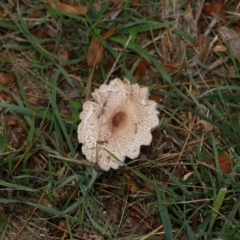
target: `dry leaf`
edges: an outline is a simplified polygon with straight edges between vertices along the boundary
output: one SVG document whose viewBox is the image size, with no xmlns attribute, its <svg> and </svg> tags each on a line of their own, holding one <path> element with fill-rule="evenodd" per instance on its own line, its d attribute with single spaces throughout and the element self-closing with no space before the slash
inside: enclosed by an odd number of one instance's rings
<svg viewBox="0 0 240 240">
<path fill-rule="evenodd" d="M 44 14 L 43 9 L 39 8 L 41 9 L 38 9 L 32 12 L 28 19 L 27 18 L 27 23 L 31 25 L 32 24 L 38 19 L 41 19 L 42 15 Z"/>
<path fill-rule="evenodd" d="M 129 174 L 125 172 L 124 175 L 125 178 L 127 183 L 128 189 L 132 194 L 134 194 L 138 192 L 139 190 L 139 188 L 136 183 Z"/>
<path fill-rule="evenodd" d="M 67 225 L 65 221 L 60 221 L 58 225 L 59 228 L 63 230 L 67 229 Z"/>
<path fill-rule="evenodd" d="M 214 2 L 216 3 L 206 4 L 203 9 L 204 10 L 206 14 L 210 15 L 217 14 L 223 19 L 225 19 L 224 5 L 223 2 Z"/>
<path fill-rule="evenodd" d="M 17 55 L 15 51 L 11 49 L 10 51 L 9 49 L 9 54 L 14 62 L 15 64 L 17 61 Z"/>
<path fill-rule="evenodd" d="M 11 129 L 15 128 L 18 124 L 18 122 L 15 116 L 10 115 L 7 119 L 6 125 L 8 129 L 10 128 Z"/>
<path fill-rule="evenodd" d="M 25 131 L 23 127 L 19 125 L 18 126 L 16 130 L 16 134 L 17 133 L 20 135 L 24 133 Z"/>
<path fill-rule="evenodd" d="M 38 28 L 34 28 L 31 30 L 31 34 L 35 36 L 35 37 L 39 39 L 43 39 L 50 36 L 49 35 L 45 30 L 43 27 L 42 27 Z"/>
<path fill-rule="evenodd" d="M 104 49 L 104 48 L 98 39 L 94 36 L 93 36 L 88 50 L 87 57 L 87 62 L 88 66 L 93 67 L 99 63 L 101 59 Z M 114 33 L 115 29 L 111 29 L 105 33 L 101 35 L 102 39 L 106 39 L 112 35 Z"/>
<path fill-rule="evenodd" d="M 230 173 L 232 168 L 231 166 L 231 162 L 229 157 L 227 156 L 219 155 L 218 157 L 219 161 L 219 165 L 221 170 L 226 173 Z"/>
<path fill-rule="evenodd" d="M 119 202 L 115 199 L 115 198 L 105 199 L 104 204 L 106 209 L 107 215 L 109 221 L 118 224 L 121 218 L 122 210 L 122 204 Z"/>
<path fill-rule="evenodd" d="M 148 62 L 145 60 L 141 60 L 138 65 L 135 71 L 134 76 L 137 81 L 143 80 L 142 79 L 144 76 L 149 66 L 149 62 Z"/>
<path fill-rule="evenodd" d="M 80 93 L 79 88 L 75 87 L 71 87 L 73 88 L 70 88 L 69 92 L 68 90 L 67 98 L 70 99 L 80 98 Z"/>
<path fill-rule="evenodd" d="M 137 223 L 135 227 L 133 227 L 134 231 L 132 232 L 138 233 L 140 235 L 145 234 L 149 231 L 150 227 L 149 223 L 152 221 L 146 217 L 145 217 L 143 213 L 135 207 L 130 209 L 130 215 L 133 221 L 135 221 Z"/>
<path fill-rule="evenodd" d="M 75 200 L 77 197 L 77 195 L 75 191 L 74 193 L 74 189 L 70 187 L 66 187 L 65 191 L 60 194 L 59 200 L 62 202 L 64 202 L 70 199 L 71 197 L 71 200 Z"/>
<path fill-rule="evenodd" d="M 186 168 L 185 167 L 185 166 L 180 165 L 175 167 L 173 173 L 172 171 L 173 177 L 174 175 L 176 179 L 177 177 L 177 179 L 182 181 L 187 172 Z M 171 179 L 170 182 L 174 184 L 174 183 Z"/>
<path fill-rule="evenodd" d="M 234 55 L 239 62 L 240 62 L 240 39 L 239 34 L 234 30 L 223 26 L 219 28 L 219 32 L 224 42 L 228 43 L 230 46 Z"/>
<path fill-rule="evenodd" d="M 159 104 L 162 104 L 164 99 L 163 98 L 162 96 L 154 94 L 151 94 L 150 99 L 151 100 L 153 100 Z"/>
<path fill-rule="evenodd" d="M 2 99 L 3 102 L 8 103 L 15 103 L 15 99 L 11 93 L 8 93 L 0 91 L 0 102 Z"/>
<path fill-rule="evenodd" d="M 4 207 L 1 203 L 0 208 L 0 213 L 1 219 L 6 221 L 7 219 L 7 215 Z"/>
<path fill-rule="evenodd" d="M 76 146 L 78 143 L 78 137 L 77 133 L 74 133 L 71 138 L 71 143 L 74 145 L 72 146 Z"/>
<path fill-rule="evenodd" d="M 50 0 L 48 1 L 51 7 L 56 10 L 60 9 L 62 12 L 67 13 L 78 15 L 82 15 L 86 14 L 88 10 L 88 6 L 87 5 L 83 6 L 73 6 L 63 3 L 58 0 Z"/>
<path fill-rule="evenodd" d="M 5 14 L 5 9 L 1 7 L 0 8 L 0 16 L 3 17 L 1 16 Z"/>
<path fill-rule="evenodd" d="M 33 11 L 31 15 L 31 18 L 40 18 L 43 14 L 43 9 L 38 9 L 34 11 Z"/>
<path fill-rule="evenodd" d="M 8 73 L 0 72 L 0 85 L 7 87 L 9 87 L 14 84 L 17 80 L 16 76 L 13 74 Z"/>
<path fill-rule="evenodd" d="M 208 132 L 212 130 L 213 129 L 213 125 L 210 123 L 204 120 L 199 120 L 197 123 L 197 125 L 202 125 L 203 127 L 203 132 Z"/>
<path fill-rule="evenodd" d="M 216 45 L 213 49 L 213 50 L 215 53 L 220 52 L 226 52 L 227 50 L 226 46 L 222 45 Z"/>
<path fill-rule="evenodd" d="M 62 46 L 62 48 L 61 46 L 57 52 L 57 55 L 61 66 L 64 66 L 68 65 L 69 55 L 69 51 Z"/>
<path fill-rule="evenodd" d="M 194 172 L 187 172 L 183 177 L 183 181 L 187 180 L 187 179 L 193 175 L 194 175 Z"/>
<path fill-rule="evenodd" d="M 18 139 L 18 147 L 20 148 L 26 143 L 27 139 L 26 135 L 24 134 L 22 134 Z"/>
<path fill-rule="evenodd" d="M 198 224 L 199 219 L 200 221 L 200 216 L 201 216 L 197 211 L 193 214 L 192 221 L 192 230 L 195 234 L 196 233 Z"/>
<path fill-rule="evenodd" d="M 36 96 L 29 95 L 28 94 L 27 99 L 30 105 L 35 106 L 39 106 L 41 103 L 41 99 L 40 98 Z"/>
<path fill-rule="evenodd" d="M 234 66 L 229 66 L 228 69 L 227 76 L 230 78 L 239 78 L 239 77 L 236 71 L 235 70 Z"/>
<path fill-rule="evenodd" d="M 95 36 L 93 36 L 88 50 L 87 57 L 87 62 L 88 66 L 92 67 L 99 63 L 100 60 L 104 49 L 102 45 L 99 41 Z"/>
<path fill-rule="evenodd" d="M 108 58 L 103 58 L 101 64 L 102 62 L 102 66 L 105 72 L 109 72 L 112 68 L 114 64 L 115 61 L 114 58 L 110 57 L 106 57 Z M 114 72 L 116 72 L 115 70 Z"/>
<path fill-rule="evenodd" d="M 144 184 L 145 188 L 151 192 L 155 192 L 156 190 L 154 186 L 152 186 L 154 185 L 149 182 L 145 181 Z"/>
<path fill-rule="evenodd" d="M 163 66 L 162 66 L 167 74 L 174 72 L 180 65 L 179 63 L 172 63 L 168 64 L 163 64 Z"/>
</svg>

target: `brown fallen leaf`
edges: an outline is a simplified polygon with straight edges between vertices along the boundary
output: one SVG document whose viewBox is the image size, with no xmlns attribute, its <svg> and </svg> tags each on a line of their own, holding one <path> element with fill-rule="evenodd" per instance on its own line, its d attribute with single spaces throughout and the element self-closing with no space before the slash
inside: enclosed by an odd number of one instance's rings
<svg viewBox="0 0 240 240">
<path fill-rule="evenodd" d="M 28 25 L 29 24 L 33 24 L 36 19 L 40 19 L 44 13 L 43 10 L 43 8 L 38 8 L 40 9 L 37 9 L 32 12 L 27 20 Z"/>
<path fill-rule="evenodd" d="M 57 52 L 57 55 L 61 66 L 65 66 L 68 65 L 69 55 L 70 55 L 68 50 L 66 49 L 62 46 L 62 48 L 61 46 Z"/>
<path fill-rule="evenodd" d="M 92 67 L 98 64 L 102 56 L 104 49 L 102 45 L 99 41 L 95 36 L 93 36 L 88 50 L 87 57 L 87 62 L 88 66 Z"/>
<path fill-rule="evenodd" d="M 75 134 L 73 134 L 71 138 L 71 142 L 74 146 L 78 144 L 78 136 L 75 132 Z"/>
<path fill-rule="evenodd" d="M 136 194 L 139 190 L 139 187 L 138 187 L 136 182 L 134 180 L 130 175 L 129 173 L 125 172 L 124 174 L 124 178 L 125 177 L 128 188 L 128 189 L 132 194 Z"/>
<path fill-rule="evenodd" d="M 95 36 L 93 36 L 88 50 L 87 57 L 87 62 L 88 66 L 93 67 L 97 65 L 100 62 L 104 49 L 103 45 L 100 42 Z M 106 40 L 109 37 L 114 34 L 115 30 L 116 29 L 110 29 L 105 33 L 101 35 L 102 39 Z"/>
<path fill-rule="evenodd" d="M 102 62 L 102 66 L 105 72 L 109 72 L 112 68 L 114 64 L 115 61 L 114 58 L 110 57 L 106 57 L 108 58 L 103 58 L 101 64 Z"/>
<path fill-rule="evenodd" d="M 134 73 L 134 76 L 137 81 L 143 80 L 142 79 L 144 76 L 149 66 L 149 62 L 148 62 L 145 60 L 141 60 L 138 65 Z"/>
<path fill-rule="evenodd" d="M 6 103 L 15 103 L 15 99 L 13 95 L 10 93 L 5 92 L 1 91 L 0 92 L 0 101 L 2 101 Z"/>
<path fill-rule="evenodd" d="M 15 116 L 11 115 L 7 118 L 7 120 L 6 125 L 8 130 L 12 129 L 18 126 L 18 122 Z"/>
<path fill-rule="evenodd" d="M 204 101 L 201 99 L 199 99 L 199 92 L 194 89 L 192 89 L 191 92 L 190 91 L 187 95 L 188 102 L 185 103 L 186 106 L 193 108 L 197 105 L 196 104 L 193 100 L 192 97 L 195 97 L 198 102 L 201 103 Z"/>
<path fill-rule="evenodd" d="M 59 228 L 63 230 L 66 230 L 67 228 L 67 223 L 64 221 L 60 221 L 58 225 Z"/>
<path fill-rule="evenodd" d="M 70 187 L 66 187 L 65 191 L 63 191 L 60 195 L 59 201 L 60 200 L 62 202 L 64 202 L 70 199 L 73 200 L 74 200 L 78 197 L 77 196 L 76 192 L 74 192 L 74 189 Z"/>
<path fill-rule="evenodd" d="M 159 95 L 153 94 L 151 94 L 150 97 L 151 100 L 153 100 L 159 104 L 162 104 L 164 100 L 163 98 L 164 97 Z"/>
<path fill-rule="evenodd" d="M 230 78 L 237 78 L 238 80 L 239 77 L 237 72 L 236 71 L 234 66 L 230 66 L 228 67 L 227 76 Z"/>
<path fill-rule="evenodd" d="M 83 6 L 73 6 L 63 3 L 58 0 L 48 0 L 49 3 L 52 8 L 56 10 L 60 9 L 62 12 L 67 13 L 78 15 L 82 15 L 86 14 L 88 10 L 88 6 L 87 5 Z"/>
<path fill-rule="evenodd" d="M 213 49 L 213 50 L 215 53 L 220 52 L 226 52 L 227 50 L 226 46 L 222 45 L 216 45 Z"/>
<path fill-rule="evenodd" d="M 122 206 L 121 202 L 117 201 L 118 200 L 112 197 L 111 198 L 104 201 L 104 204 L 106 209 L 107 215 L 107 219 L 108 217 L 109 222 L 114 222 L 112 223 L 118 224 L 120 222 L 122 211 Z"/>
<path fill-rule="evenodd" d="M 80 98 L 81 95 L 80 94 L 79 88 L 75 87 L 71 87 L 73 88 L 70 88 L 67 94 L 67 98 L 69 99 L 73 99 Z"/>
<path fill-rule="evenodd" d="M 18 147 L 20 148 L 25 144 L 27 140 L 27 136 L 25 134 L 21 134 L 23 135 L 19 136 L 18 141 Z"/>
<path fill-rule="evenodd" d="M 9 87 L 13 85 L 17 80 L 16 76 L 14 74 L 8 73 L 0 72 L 0 85 L 7 87 Z"/>
<path fill-rule="evenodd" d="M 1 16 L 5 14 L 5 9 L 1 7 L 0 8 L 0 16 L 3 17 Z"/>
<path fill-rule="evenodd" d="M 164 69 L 167 74 L 174 72 L 180 65 L 179 63 L 173 63 L 167 64 L 168 63 L 162 65 Z"/>
<path fill-rule="evenodd" d="M 19 135 L 23 135 L 21 134 L 25 133 L 25 131 L 23 127 L 19 125 L 18 124 L 16 131 L 16 133 Z"/>
<path fill-rule="evenodd" d="M 146 216 L 136 207 L 130 209 L 130 212 L 129 212 L 132 219 L 135 226 L 133 226 L 133 232 L 140 234 L 138 235 L 146 234 L 149 230 L 151 228 L 149 223 L 151 223 L 151 220 Z"/>
<path fill-rule="evenodd" d="M 208 132 L 212 130 L 213 129 L 213 125 L 210 123 L 204 120 L 199 120 L 197 123 L 197 125 L 202 125 L 203 129 L 203 132 Z"/>
<path fill-rule="evenodd" d="M 39 39 L 43 39 L 50 36 L 49 35 L 45 30 L 43 27 L 42 27 L 38 28 L 34 28 L 31 30 L 31 34 L 35 36 L 35 37 Z"/>
<path fill-rule="evenodd" d="M 230 158 L 228 156 L 220 155 L 218 156 L 220 169 L 225 173 L 230 173 L 232 169 L 231 164 Z"/>
<path fill-rule="evenodd" d="M 213 2 L 215 3 L 207 4 L 203 7 L 203 11 L 208 15 L 218 14 L 224 21 L 225 19 L 224 3 L 222 2 Z"/>
<path fill-rule="evenodd" d="M 33 18 L 41 18 L 41 17 L 43 14 L 43 9 L 38 9 L 34 11 L 33 11 L 30 17 Z"/>
<path fill-rule="evenodd" d="M 198 222 L 199 220 L 201 215 L 196 211 L 195 211 L 192 218 L 192 230 L 195 234 L 197 230 Z"/>
<path fill-rule="evenodd" d="M 231 48 L 234 55 L 239 62 L 240 62 L 240 40 L 239 33 L 232 29 L 223 26 L 219 28 L 219 32 L 224 42 L 225 42 L 230 45 Z"/>
<path fill-rule="evenodd" d="M 28 101 L 30 105 L 35 106 L 39 106 L 41 103 L 41 99 L 37 96 L 28 95 L 27 98 Z"/>
</svg>

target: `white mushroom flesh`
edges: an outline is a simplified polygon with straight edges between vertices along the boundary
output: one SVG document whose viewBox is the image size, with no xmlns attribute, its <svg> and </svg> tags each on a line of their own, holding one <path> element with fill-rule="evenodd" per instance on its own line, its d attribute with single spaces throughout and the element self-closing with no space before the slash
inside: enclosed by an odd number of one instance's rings
<svg viewBox="0 0 240 240">
<path fill-rule="evenodd" d="M 111 168 L 116 169 L 123 164 L 126 157 L 133 159 L 138 157 L 141 145 L 150 145 L 152 138 L 151 131 L 159 125 L 159 121 L 157 107 L 157 103 L 151 100 L 148 100 L 149 94 L 147 87 L 141 87 L 137 84 L 131 84 L 126 78 L 123 82 L 119 79 L 113 79 L 109 85 L 104 84 L 102 85 L 92 93 L 95 102 L 89 100 L 84 103 L 83 110 L 80 114 L 81 123 L 79 124 L 78 131 L 78 139 L 81 144 L 82 142 L 82 151 L 88 161 L 98 164 L 100 168 L 107 171 Z"/>
</svg>

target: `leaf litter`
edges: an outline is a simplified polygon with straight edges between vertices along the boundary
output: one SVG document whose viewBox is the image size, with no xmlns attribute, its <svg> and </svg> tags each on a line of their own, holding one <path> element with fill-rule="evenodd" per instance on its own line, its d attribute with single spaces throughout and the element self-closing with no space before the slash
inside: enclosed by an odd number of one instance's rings
<svg viewBox="0 0 240 240">
<path fill-rule="evenodd" d="M 143 239 L 158 237 L 166 238 L 167 231 L 161 221 L 156 194 L 160 192 L 171 219 L 172 231 L 179 237 L 191 236 L 190 232 L 202 237 L 209 234 L 206 229 L 199 230 L 205 217 L 209 217 L 204 204 L 212 206 L 214 191 L 211 181 L 216 182 L 217 193 L 221 187 L 221 178 L 227 185 L 227 177 L 233 175 L 238 180 L 239 139 L 237 134 L 239 114 L 237 110 L 239 105 L 238 70 L 239 61 L 237 19 L 233 20 L 237 10 L 237 4 L 220 1 L 203 5 L 200 1 L 190 2 L 185 5 L 178 1 L 174 1 L 174 5 L 168 1 L 158 3 L 135 1 L 126 6 L 124 2 L 114 2 L 97 1 L 92 5 L 80 4 L 76 1 L 49 1 L 47 5 L 43 0 L 34 5 L 28 1 L 22 1 L 19 10 L 15 0 L 2 5 L 0 10 L 2 25 L 0 30 L 1 36 L 0 101 L 0 136 L 5 147 L 0 156 L 0 172 L 9 171 L 9 177 L 0 174 L 0 180 L 9 183 L 18 184 L 36 189 L 36 194 L 25 191 L 6 189 L 0 190 L 0 198 L 23 201 L 11 205 L 0 203 L 0 212 L 5 219 L 12 214 L 11 220 L 6 228 L 4 239 L 25 238 L 34 238 L 36 233 L 50 239 L 74 238 L 79 239 L 99 239 L 132 237 L 137 236 Z M 117 172 L 101 173 L 84 165 L 84 159 L 78 146 L 75 133 L 80 110 L 86 98 L 86 88 L 89 86 L 94 89 L 104 82 L 110 71 L 112 77 L 126 76 L 142 85 L 151 87 L 151 98 L 157 100 L 161 114 L 162 126 L 153 133 L 153 144 L 149 147 L 143 147 L 139 158 L 134 161 L 127 159 L 127 166 Z M 229 188 L 226 204 L 221 210 L 237 219 L 239 214 L 226 207 L 235 204 L 231 194 L 235 188 L 234 181 Z M 221 218 L 217 218 L 210 232 L 217 236 L 224 223 Z M 220 169 L 224 174 L 218 173 L 213 160 L 217 150 L 222 153 L 218 157 Z M 124 48 L 113 39 L 128 39 L 130 34 L 133 38 Z M 153 29 L 154 23 L 169 22 L 168 26 Z M 75 215 L 80 220 L 80 225 L 73 220 Z M 186 219 L 191 222 L 185 230 Z M 164 69 L 167 75 L 162 74 L 161 69 Z M 63 133 L 69 133 L 69 140 Z M 214 134 L 216 142 L 212 142 Z M 31 206 L 26 203 L 38 204 Z M 203 125 L 202 130 L 197 126 Z"/>
</svg>

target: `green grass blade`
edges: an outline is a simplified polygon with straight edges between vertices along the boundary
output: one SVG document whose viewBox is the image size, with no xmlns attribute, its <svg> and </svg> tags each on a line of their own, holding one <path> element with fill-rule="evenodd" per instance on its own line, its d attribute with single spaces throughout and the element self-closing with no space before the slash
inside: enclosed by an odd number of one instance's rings
<svg viewBox="0 0 240 240">
<path fill-rule="evenodd" d="M 171 223 L 170 216 L 166 207 L 163 203 L 163 202 L 160 195 L 159 188 L 158 190 L 156 186 L 156 189 L 157 198 L 159 213 L 161 218 L 162 224 L 163 224 L 166 237 L 167 240 L 173 240 L 174 238 L 173 239 L 172 227 Z"/>
</svg>

